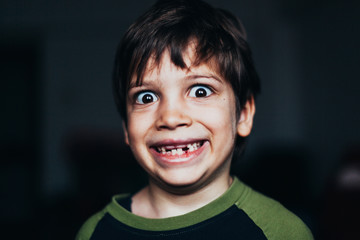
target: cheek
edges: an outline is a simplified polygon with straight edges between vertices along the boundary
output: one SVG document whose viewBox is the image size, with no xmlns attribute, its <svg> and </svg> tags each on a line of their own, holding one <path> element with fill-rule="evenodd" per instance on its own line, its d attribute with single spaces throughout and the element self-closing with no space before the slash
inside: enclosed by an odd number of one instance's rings
<svg viewBox="0 0 360 240">
<path fill-rule="evenodd" d="M 130 114 L 132 115 L 128 115 L 128 132 L 130 144 L 131 146 L 131 144 L 136 142 L 143 138 L 143 136 L 147 129 L 150 121 L 147 118 L 140 114 Z"/>
<path fill-rule="evenodd" d="M 230 102 L 226 102 L 226 104 L 219 104 L 211 106 L 201 108 L 196 111 L 197 118 L 208 128 L 214 133 L 224 133 L 227 137 L 231 136 L 234 138 L 236 131 L 236 120 L 235 105 L 231 104 Z"/>
</svg>

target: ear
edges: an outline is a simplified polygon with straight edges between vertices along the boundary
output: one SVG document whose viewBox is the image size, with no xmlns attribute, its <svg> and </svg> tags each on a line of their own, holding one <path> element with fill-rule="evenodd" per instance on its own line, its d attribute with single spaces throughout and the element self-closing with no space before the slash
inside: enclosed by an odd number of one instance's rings
<svg viewBox="0 0 360 240">
<path fill-rule="evenodd" d="M 241 137 L 245 137 L 249 135 L 251 131 L 253 124 L 253 120 L 255 112 L 255 104 L 254 99 L 252 96 L 246 103 L 242 109 L 241 110 L 239 120 L 237 124 L 237 132 Z"/>
<path fill-rule="evenodd" d="M 124 133 L 124 139 L 126 144 L 129 145 L 129 141 L 127 128 L 125 123 L 126 122 L 122 121 L 122 125 Z"/>
</svg>

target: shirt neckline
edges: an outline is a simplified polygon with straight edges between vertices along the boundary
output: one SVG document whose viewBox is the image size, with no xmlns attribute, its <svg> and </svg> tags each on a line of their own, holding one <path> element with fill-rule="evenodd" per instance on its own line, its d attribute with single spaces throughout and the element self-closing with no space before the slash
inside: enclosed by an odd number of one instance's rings
<svg viewBox="0 0 360 240">
<path fill-rule="evenodd" d="M 198 209 L 183 215 L 173 217 L 158 219 L 153 219 L 141 217 L 130 212 L 121 206 L 118 202 L 118 200 L 130 196 L 127 194 L 115 195 L 110 204 L 106 208 L 110 215 L 119 221 L 131 227 L 144 230 L 157 231 L 164 231 L 187 227 L 199 223 L 217 215 L 229 208 L 240 200 L 238 199 L 243 196 L 246 188 L 244 184 L 235 177 L 234 180 L 228 190 L 218 198 L 206 205 Z"/>
</svg>

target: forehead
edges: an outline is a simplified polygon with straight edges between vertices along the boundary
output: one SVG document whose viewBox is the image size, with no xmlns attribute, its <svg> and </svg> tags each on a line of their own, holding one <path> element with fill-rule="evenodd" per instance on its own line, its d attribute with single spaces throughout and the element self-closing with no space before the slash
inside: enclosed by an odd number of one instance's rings
<svg viewBox="0 0 360 240">
<path fill-rule="evenodd" d="M 144 73 L 141 79 L 137 79 L 136 75 L 133 76 L 129 85 L 130 88 L 137 86 L 141 86 L 143 83 L 143 81 L 151 80 L 155 80 L 162 75 L 171 75 L 175 74 L 180 75 L 200 75 L 212 77 L 222 81 L 223 79 L 219 73 L 217 65 L 215 60 L 211 59 L 207 61 L 199 62 L 196 55 L 195 50 L 195 44 L 190 44 L 182 54 L 182 57 L 185 64 L 185 67 L 178 66 L 172 61 L 169 50 L 164 51 L 158 61 L 155 56 L 150 57 L 146 65 Z"/>
</svg>

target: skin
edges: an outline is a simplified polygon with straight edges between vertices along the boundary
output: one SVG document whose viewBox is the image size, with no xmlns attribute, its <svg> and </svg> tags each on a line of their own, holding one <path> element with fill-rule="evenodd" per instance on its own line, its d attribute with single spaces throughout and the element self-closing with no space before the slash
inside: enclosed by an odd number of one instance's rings
<svg viewBox="0 0 360 240">
<path fill-rule="evenodd" d="M 141 86 L 135 86 L 135 76 L 131 82 L 127 100 L 127 111 L 128 125 L 124 126 L 126 143 L 131 147 L 136 159 L 149 175 L 149 185 L 133 196 L 132 201 L 132 212 L 137 215 L 149 218 L 164 218 L 184 214 L 199 208 L 217 198 L 227 190 L 232 181 L 230 174 L 230 166 L 236 135 L 246 137 L 251 131 L 255 109 L 254 102 L 251 98 L 242 110 L 240 116 L 236 116 L 235 103 L 235 97 L 231 85 L 214 71 L 206 64 L 202 64 L 185 69 L 181 69 L 172 64 L 168 52 L 164 52 L 159 66 L 154 67 L 150 61 Z M 158 152 L 156 147 L 175 148 L 197 142 L 202 145 L 196 150 L 174 155 Z M 187 66 L 192 66 L 193 52 L 190 47 L 184 57 Z"/>
</svg>

